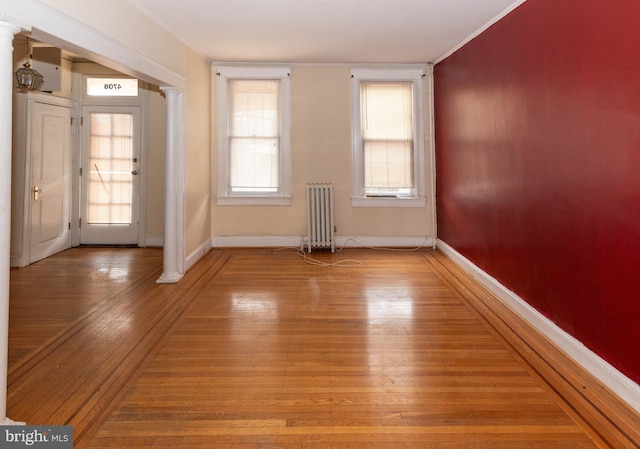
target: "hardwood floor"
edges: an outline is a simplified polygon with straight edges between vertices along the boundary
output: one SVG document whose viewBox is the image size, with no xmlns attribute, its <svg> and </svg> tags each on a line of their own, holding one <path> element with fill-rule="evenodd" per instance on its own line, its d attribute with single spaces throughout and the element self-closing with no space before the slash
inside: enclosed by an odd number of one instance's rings
<svg viewBox="0 0 640 449">
<path fill-rule="evenodd" d="M 638 448 L 639 417 L 572 364 L 439 253 L 428 250 L 413 252 L 346 250 L 340 254 L 312 254 L 328 263 L 347 258 L 359 260 L 360 265 L 322 266 L 305 264 L 295 252 L 263 249 L 213 250 L 175 285 L 155 284 L 162 268 L 160 249 L 76 248 L 11 273 L 8 417 L 32 424 L 65 424 L 74 426 L 74 448 L 492 448 Z"/>
</svg>

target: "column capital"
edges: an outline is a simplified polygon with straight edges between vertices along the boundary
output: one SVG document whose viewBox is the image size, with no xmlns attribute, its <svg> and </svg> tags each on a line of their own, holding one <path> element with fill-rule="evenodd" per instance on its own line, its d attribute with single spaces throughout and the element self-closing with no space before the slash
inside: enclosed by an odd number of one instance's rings
<svg viewBox="0 0 640 449">
<path fill-rule="evenodd" d="M 1 20 L 0 21 L 0 33 L 7 36 L 11 36 L 13 39 L 13 36 L 21 31 L 20 27 L 11 23 Z"/>
<path fill-rule="evenodd" d="M 169 95 L 170 94 L 176 95 L 182 92 L 182 89 L 170 86 L 161 86 L 160 89 L 162 91 Z"/>
</svg>

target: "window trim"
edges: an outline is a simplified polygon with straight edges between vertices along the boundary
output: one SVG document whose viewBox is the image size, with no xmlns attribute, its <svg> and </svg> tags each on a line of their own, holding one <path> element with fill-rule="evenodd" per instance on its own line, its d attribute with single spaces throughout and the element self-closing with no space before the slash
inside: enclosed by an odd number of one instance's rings
<svg viewBox="0 0 640 449">
<path fill-rule="evenodd" d="M 218 144 L 217 157 L 217 205 L 291 205 L 292 199 L 292 170 L 290 140 L 291 118 L 291 96 L 290 67 L 278 66 L 218 66 L 214 73 L 218 76 L 217 85 Z M 231 192 L 229 187 L 230 171 L 228 120 L 228 82 L 232 79 L 279 80 L 281 84 L 280 95 L 280 104 L 279 193 L 245 193 Z"/>
<path fill-rule="evenodd" d="M 364 68 L 351 70 L 352 116 L 352 206 L 357 207 L 426 207 L 425 171 L 424 92 L 423 79 L 426 75 L 424 66 L 420 68 L 404 68 L 384 69 Z M 364 169 L 363 140 L 361 124 L 361 102 L 360 85 L 362 81 L 413 82 L 414 158 L 415 196 L 390 198 L 368 197 L 364 195 Z"/>
</svg>

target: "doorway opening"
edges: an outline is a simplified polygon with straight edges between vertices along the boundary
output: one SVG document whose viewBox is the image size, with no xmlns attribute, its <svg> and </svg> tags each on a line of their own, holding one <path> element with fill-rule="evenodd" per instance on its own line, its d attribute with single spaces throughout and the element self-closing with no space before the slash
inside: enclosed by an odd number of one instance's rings
<svg viewBox="0 0 640 449">
<path fill-rule="evenodd" d="M 69 248 L 82 245 L 142 247 L 163 245 L 164 229 L 164 172 L 166 140 L 166 100 L 159 88 L 62 50 L 56 69 L 61 78 L 44 92 L 14 95 L 14 151 L 12 199 L 11 266 L 18 267 L 25 266 Z M 21 63 L 22 55 L 14 55 L 14 65 Z M 35 41 L 34 46 L 48 46 Z M 156 131 L 150 135 L 150 126 Z M 16 40 L 25 39 L 21 34 Z"/>
</svg>

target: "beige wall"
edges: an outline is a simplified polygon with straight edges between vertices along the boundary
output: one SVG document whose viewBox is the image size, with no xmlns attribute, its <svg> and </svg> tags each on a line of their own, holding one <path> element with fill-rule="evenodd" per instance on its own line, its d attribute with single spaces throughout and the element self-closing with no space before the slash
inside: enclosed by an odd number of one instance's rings
<svg viewBox="0 0 640 449">
<path fill-rule="evenodd" d="M 335 191 L 335 210 L 337 234 L 341 236 L 408 237 L 432 236 L 433 232 L 430 205 L 426 208 L 367 208 L 351 206 L 351 86 L 350 67 L 337 65 L 294 65 L 291 72 L 292 92 L 292 125 L 291 140 L 293 175 L 293 201 L 291 206 L 215 206 L 216 182 L 212 182 L 213 195 L 212 222 L 212 233 L 214 237 L 243 236 L 301 236 L 306 234 L 306 198 L 305 185 L 309 182 L 333 182 Z M 215 81 L 212 105 L 216 105 Z M 212 155 L 214 167 L 216 163 L 215 147 Z M 215 112 L 214 108 L 214 130 L 215 134 Z M 429 170 L 427 165 L 427 183 Z"/>
<path fill-rule="evenodd" d="M 188 58 L 188 85 L 185 93 L 186 105 L 186 152 L 185 156 L 186 176 L 185 183 L 186 205 L 186 254 L 189 255 L 204 244 L 210 242 L 211 234 L 211 192 L 210 188 L 211 174 L 210 158 L 211 146 L 211 66 L 194 52 L 189 51 Z"/>
<path fill-rule="evenodd" d="M 165 174 L 166 144 L 166 101 L 163 94 L 157 86 L 151 86 L 149 91 L 148 120 L 148 155 L 147 168 L 148 172 L 147 183 L 148 190 L 147 199 L 147 241 L 155 245 L 155 242 L 162 242 L 164 237 Z"/>
</svg>

